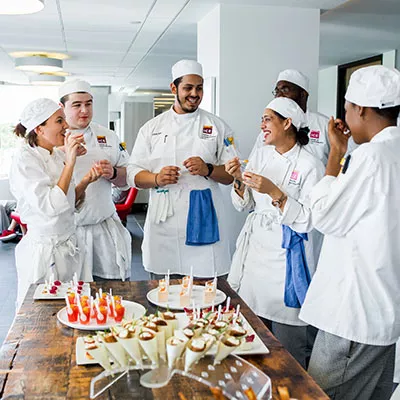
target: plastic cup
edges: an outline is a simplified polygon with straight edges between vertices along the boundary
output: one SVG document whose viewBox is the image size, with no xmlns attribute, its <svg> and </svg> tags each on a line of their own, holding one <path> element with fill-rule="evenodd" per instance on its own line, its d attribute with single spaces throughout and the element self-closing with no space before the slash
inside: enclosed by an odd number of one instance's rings
<svg viewBox="0 0 400 400">
<path fill-rule="evenodd" d="M 67 307 L 67 311 L 68 321 L 71 323 L 76 323 L 78 320 L 79 313 L 79 309 L 77 305 L 75 304 L 71 304 L 71 312 L 70 314 L 68 309 Z"/>
<path fill-rule="evenodd" d="M 107 307 L 101 306 L 99 309 L 100 313 L 98 312 L 96 312 L 96 321 L 98 325 L 102 325 L 106 323 L 107 321 Z M 100 319 L 100 315 L 104 316 L 102 317 L 104 318 Z"/>
<path fill-rule="evenodd" d="M 124 316 L 125 312 L 125 307 L 120 304 L 116 304 L 115 309 L 115 318 L 114 318 L 116 322 L 121 322 Z"/>
<path fill-rule="evenodd" d="M 79 314 L 79 320 L 80 324 L 84 325 L 88 325 L 90 321 L 91 313 L 90 307 L 86 306 L 81 308 L 83 309 L 83 313 L 86 317 L 85 321 L 84 319 L 83 321 L 81 314 Z"/>
</svg>

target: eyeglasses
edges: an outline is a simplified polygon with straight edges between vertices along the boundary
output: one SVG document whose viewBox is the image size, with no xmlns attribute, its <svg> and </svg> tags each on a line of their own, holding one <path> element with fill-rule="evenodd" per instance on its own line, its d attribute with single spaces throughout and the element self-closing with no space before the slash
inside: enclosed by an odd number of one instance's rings
<svg viewBox="0 0 400 400">
<path fill-rule="evenodd" d="M 291 88 L 287 86 L 284 86 L 279 88 L 277 86 L 272 92 L 273 96 L 276 97 L 277 97 L 278 94 L 281 93 L 284 95 L 286 95 L 291 92 Z"/>
</svg>

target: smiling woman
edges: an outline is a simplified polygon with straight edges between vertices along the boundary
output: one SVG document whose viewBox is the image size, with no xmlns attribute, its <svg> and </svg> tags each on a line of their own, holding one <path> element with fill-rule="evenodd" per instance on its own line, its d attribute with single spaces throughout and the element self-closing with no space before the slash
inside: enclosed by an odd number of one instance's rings
<svg viewBox="0 0 400 400">
<path fill-rule="evenodd" d="M 22 301 L 30 284 L 49 280 L 51 276 L 61 281 L 70 281 L 75 272 L 84 280 L 91 280 L 90 272 L 83 270 L 75 233 L 74 212 L 76 203 L 83 198 L 87 186 L 98 179 L 101 174 L 95 166 L 87 173 L 79 184 L 75 187 L 72 180 L 72 176 L 77 156 L 85 152 L 81 145 L 84 136 L 74 136 L 65 133 L 68 126 L 65 120 L 64 112 L 57 103 L 49 99 L 43 98 L 29 103 L 25 108 L 14 131 L 16 135 L 24 138 L 26 142 L 17 152 L 13 160 L 10 176 L 11 190 L 17 200 L 18 208 L 22 221 L 28 225 L 28 232 L 16 247 L 16 264 L 18 276 L 18 304 Z M 55 147 L 64 145 L 64 153 Z"/>
</svg>

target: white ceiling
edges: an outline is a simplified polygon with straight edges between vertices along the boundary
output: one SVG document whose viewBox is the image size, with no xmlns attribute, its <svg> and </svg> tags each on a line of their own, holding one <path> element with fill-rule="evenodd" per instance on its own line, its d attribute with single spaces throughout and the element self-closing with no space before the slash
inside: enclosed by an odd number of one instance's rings
<svg viewBox="0 0 400 400">
<path fill-rule="evenodd" d="M 45 0 L 45 9 L 37 14 L 22 16 L 0 16 L 0 81 L 28 84 L 28 75 L 14 69 L 14 60 L 7 54 L 14 51 L 47 51 L 67 53 L 71 58 L 64 62 L 64 70 L 76 77 L 81 77 L 96 85 L 112 85 L 114 89 L 120 87 L 167 88 L 170 80 L 170 66 L 181 58 L 196 58 L 196 23 L 218 4 L 275 5 L 323 9 L 321 20 L 321 50 L 320 63 L 321 67 L 348 62 L 400 47 L 400 0 L 219 0 Z"/>
</svg>

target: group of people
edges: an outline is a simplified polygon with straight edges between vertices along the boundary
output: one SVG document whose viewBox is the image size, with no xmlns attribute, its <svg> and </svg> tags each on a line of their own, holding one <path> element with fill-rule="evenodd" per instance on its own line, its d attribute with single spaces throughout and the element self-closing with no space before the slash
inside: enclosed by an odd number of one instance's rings
<svg viewBox="0 0 400 400">
<path fill-rule="evenodd" d="M 176 99 L 171 109 L 150 120 L 140 129 L 130 157 L 114 133 L 92 122 L 93 97 L 89 83 L 79 80 L 66 83 L 60 89 L 60 105 L 45 98 L 28 104 L 15 131 L 27 141 L 13 162 L 11 181 L 21 218 L 28 226 L 28 232 L 17 246 L 16 257 L 19 281 L 19 300 L 23 299 L 29 283 L 45 279 L 53 272 L 59 280 L 68 280 L 76 270 L 83 280 L 102 279 L 130 279 L 131 237 L 117 217 L 111 195 L 111 183 L 123 190 L 129 187 L 149 189 L 150 195 L 143 240 L 143 265 L 153 279 L 159 279 L 170 269 L 172 279 L 194 272 L 195 277 L 224 277 L 297 360 L 333 399 L 389 399 L 392 391 L 395 344 L 400 335 L 400 315 L 397 306 L 400 299 L 400 251 L 397 246 L 400 236 L 397 202 L 400 198 L 400 187 L 395 184 L 399 174 L 400 130 L 396 125 L 400 109 L 400 71 L 379 66 L 363 68 L 352 74 L 346 96 L 346 121 L 330 119 L 307 110 L 309 87 L 308 78 L 294 69 L 279 73 L 273 93 L 275 98 L 266 106 L 261 119 L 261 132 L 246 163 L 232 154 L 233 132 L 220 118 L 199 108 L 203 95 L 203 67 L 197 61 L 181 60 L 173 66 L 171 89 Z M 231 198 L 235 209 L 249 212 L 231 259 L 224 202 L 219 184 L 232 185 Z"/>
</svg>

